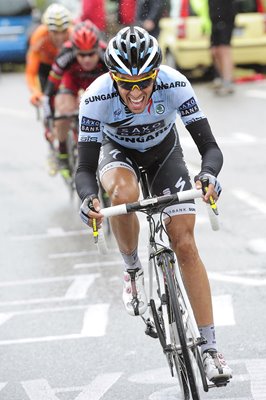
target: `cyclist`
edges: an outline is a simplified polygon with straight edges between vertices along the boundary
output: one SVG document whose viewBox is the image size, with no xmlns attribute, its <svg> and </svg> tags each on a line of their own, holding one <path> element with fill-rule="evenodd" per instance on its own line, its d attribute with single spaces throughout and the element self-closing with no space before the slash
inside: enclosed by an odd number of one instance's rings
<svg viewBox="0 0 266 400">
<path fill-rule="evenodd" d="M 44 88 L 51 66 L 63 43 L 68 39 L 70 32 L 71 19 L 69 11 L 64 6 L 54 3 L 49 6 L 44 13 L 42 19 L 42 24 L 36 28 L 31 37 L 29 48 L 27 53 L 25 73 L 26 75 L 26 81 L 31 94 L 30 101 L 35 106 L 40 106 Z"/>
<path fill-rule="evenodd" d="M 191 185 L 175 123 L 177 115 L 179 116 L 193 139 L 202 158 L 201 169 L 195 180 L 196 186 L 200 189 L 202 178 L 208 178 L 209 184 L 208 189 L 203 199 L 207 203 L 211 195 L 217 200 L 221 190 L 217 177 L 223 162 L 223 157 L 214 137 L 207 119 L 200 107 L 194 91 L 185 76 L 170 67 L 161 64 L 161 52 L 156 39 L 143 29 L 138 27 L 125 27 L 109 42 L 105 55 L 105 61 L 110 72 L 97 79 L 84 94 L 80 102 L 79 163 L 76 176 L 76 187 L 82 202 L 80 213 L 82 220 L 91 227 L 94 217 L 98 224 L 102 223 L 101 207 L 98 197 L 98 188 L 96 173 L 98 167 L 101 182 L 108 194 L 113 205 L 137 201 L 140 193 L 138 183 L 140 166 L 145 168 L 152 194 L 161 195 L 189 189 Z M 202 346 L 204 367 L 209 380 L 229 379 L 232 375 L 231 369 L 217 350 L 210 289 L 207 273 L 198 253 L 194 238 L 195 206 L 193 201 L 169 205 L 165 210 L 167 230 L 181 269 L 189 296 L 201 334 L 207 341 Z M 135 213 L 111 218 L 111 223 L 124 263 L 124 280 L 123 299 L 127 311 L 131 316 L 144 314 L 147 307 L 143 270 L 138 254 L 139 221 Z"/>
<path fill-rule="evenodd" d="M 74 28 L 69 40 L 63 46 L 61 51 L 52 66 L 44 93 L 45 93 L 43 104 L 45 119 L 52 115 L 51 100 L 56 93 L 54 105 L 56 115 L 69 114 L 74 112 L 78 109 L 79 99 L 79 92 L 86 89 L 94 80 L 108 70 L 103 60 L 106 44 L 100 38 L 100 34 L 98 29 L 91 21 L 87 20 L 77 24 Z M 55 123 L 56 133 L 59 143 L 59 152 L 58 157 L 59 169 L 64 177 L 68 177 L 69 173 L 68 158 L 66 142 L 70 121 L 67 119 L 63 120 L 57 120 Z"/>
</svg>

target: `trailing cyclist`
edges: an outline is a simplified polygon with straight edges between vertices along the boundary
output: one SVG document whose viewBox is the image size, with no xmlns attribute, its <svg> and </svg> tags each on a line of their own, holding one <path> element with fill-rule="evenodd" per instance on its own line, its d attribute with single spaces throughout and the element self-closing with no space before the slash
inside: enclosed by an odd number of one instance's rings
<svg viewBox="0 0 266 400">
<path fill-rule="evenodd" d="M 71 29 L 71 17 L 69 12 L 63 5 L 53 3 L 49 6 L 44 13 L 42 19 L 42 24 L 38 26 L 31 36 L 29 48 L 27 53 L 25 75 L 26 73 L 26 81 L 31 94 L 30 101 L 35 106 L 40 106 L 43 95 L 43 91 L 52 65 L 63 44 L 69 37 Z"/>
<path fill-rule="evenodd" d="M 55 94 L 54 108 L 55 110 L 55 115 L 71 114 L 78 109 L 80 91 L 84 91 L 95 79 L 108 70 L 103 59 L 106 45 L 100 38 L 100 33 L 97 27 L 91 21 L 87 20 L 77 24 L 74 28 L 69 41 L 65 42 L 60 52 L 52 66 L 44 92 L 45 93 L 43 105 L 44 109 L 44 117 L 49 118 L 52 114 L 51 100 Z M 69 128 L 70 120 L 55 120 L 55 131 L 59 144 L 58 164 L 61 174 L 66 178 L 69 174 L 69 169 L 67 147 L 66 141 Z"/>
<path fill-rule="evenodd" d="M 144 167 L 147 173 L 151 193 L 158 196 L 169 193 L 174 193 L 191 188 L 191 183 L 183 155 L 175 122 L 178 115 L 192 137 L 202 158 L 200 171 L 195 180 L 196 186 L 200 188 L 202 179 L 207 178 L 210 182 L 203 200 L 208 203 L 211 195 L 216 201 L 222 189 L 217 179 L 223 163 L 222 153 L 213 135 L 208 121 L 199 104 L 193 89 L 186 77 L 176 70 L 161 64 L 161 52 L 156 39 L 143 29 L 138 27 L 123 28 L 109 43 L 105 55 L 105 61 L 110 72 L 98 78 L 83 95 L 80 105 L 79 130 L 79 164 L 76 176 L 76 187 L 82 202 L 80 213 L 82 220 L 91 227 L 94 218 L 98 224 L 102 224 L 101 205 L 98 199 L 98 187 L 96 172 L 98 167 L 101 182 L 113 205 L 137 201 L 140 194 L 138 181 L 140 176 L 139 167 Z M 214 382 L 220 379 L 231 379 L 232 371 L 218 351 L 215 337 L 210 286 L 206 271 L 197 249 L 194 236 L 195 215 L 196 213 L 194 201 L 170 204 L 165 210 L 167 231 L 174 251 L 181 269 L 185 284 L 201 335 L 207 340 L 201 347 L 204 366 L 208 379 Z M 135 213 L 112 217 L 111 224 L 124 264 L 124 280 L 123 299 L 127 311 L 131 316 L 143 314 L 147 308 L 147 301 L 144 284 L 144 272 L 138 254 L 139 221 Z"/>
</svg>

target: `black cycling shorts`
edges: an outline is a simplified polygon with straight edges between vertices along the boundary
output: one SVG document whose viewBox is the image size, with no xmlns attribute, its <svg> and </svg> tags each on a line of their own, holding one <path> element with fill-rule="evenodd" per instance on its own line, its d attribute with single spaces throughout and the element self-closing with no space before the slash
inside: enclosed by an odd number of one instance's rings
<svg viewBox="0 0 266 400">
<path fill-rule="evenodd" d="M 233 29 L 234 28 L 235 10 L 232 0 L 209 0 L 209 13 L 212 25 L 211 38 L 210 37 L 211 46 L 230 45 Z"/>
<path fill-rule="evenodd" d="M 159 145 L 155 146 L 144 152 L 141 152 L 123 147 L 112 140 L 106 137 L 103 142 L 101 147 L 101 151 L 99 159 L 99 173 L 100 179 L 103 174 L 113 168 L 121 167 L 129 169 L 135 174 L 137 179 L 140 180 L 140 167 L 144 168 L 147 174 L 149 187 L 152 195 L 160 196 L 166 194 L 176 193 L 183 190 L 191 189 L 191 183 L 188 171 L 183 156 L 183 152 L 180 144 L 175 126 L 174 126 L 169 134 Z M 182 202 L 182 204 L 177 202 L 165 209 L 166 215 L 189 214 L 195 214 L 195 205 L 193 200 Z"/>
<path fill-rule="evenodd" d="M 46 64 L 42 63 L 41 63 L 39 67 L 38 75 L 42 91 L 45 89 L 46 85 L 50 70 L 51 70 L 51 65 Z"/>
</svg>

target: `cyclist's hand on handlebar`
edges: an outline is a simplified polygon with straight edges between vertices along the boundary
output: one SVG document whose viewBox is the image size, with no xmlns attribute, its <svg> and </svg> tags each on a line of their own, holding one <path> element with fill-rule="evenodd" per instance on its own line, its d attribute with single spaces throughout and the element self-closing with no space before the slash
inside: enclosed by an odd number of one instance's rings
<svg viewBox="0 0 266 400">
<path fill-rule="evenodd" d="M 206 173 L 195 176 L 194 180 L 196 185 L 197 190 L 198 189 L 202 189 L 203 191 L 203 200 L 206 202 L 210 202 L 213 198 L 216 202 L 222 190 L 222 188 L 219 182 L 216 177 L 210 174 Z"/>
<path fill-rule="evenodd" d="M 42 99 L 43 95 L 42 92 L 35 90 L 37 91 L 35 91 L 31 94 L 30 101 L 33 106 L 38 107 L 42 104 Z"/>
<path fill-rule="evenodd" d="M 79 213 L 82 220 L 85 224 L 91 227 L 93 227 L 93 220 L 96 220 L 97 227 L 99 228 L 101 225 L 103 221 L 103 216 L 100 212 L 100 204 L 99 200 L 96 195 L 92 195 L 90 196 L 85 198 L 82 203 L 80 208 L 80 212 Z"/>
</svg>

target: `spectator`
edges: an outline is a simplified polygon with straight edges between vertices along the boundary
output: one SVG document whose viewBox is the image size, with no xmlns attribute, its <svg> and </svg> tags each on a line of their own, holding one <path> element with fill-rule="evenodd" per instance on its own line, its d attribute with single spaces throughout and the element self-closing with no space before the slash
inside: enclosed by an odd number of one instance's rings
<svg viewBox="0 0 266 400">
<path fill-rule="evenodd" d="M 167 7 L 169 2 L 166 0 L 157 1 L 159 0 L 137 0 L 136 9 L 136 19 L 135 24 L 142 27 L 150 33 L 153 36 L 157 38 L 159 35 L 160 28 L 159 27 L 159 21 L 163 15 Z"/>
<path fill-rule="evenodd" d="M 136 4 L 137 0 L 119 0 L 118 5 L 119 20 L 120 24 L 125 25 L 130 25 L 134 23 L 136 10 Z"/>
<path fill-rule="evenodd" d="M 98 28 L 99 29 L 104 32 L 106 29 L 106 20 L 105 1 L 103 0 L 82 0 L 81 5 L 81 21 L 83 21 L 88 19 L 92 21 Z"/>
<path fill-rule="evenodd" d="M 211 30 L 211 50 L 214 66 L 218 75 L 218 76 L 214 81 L 214 87 L 218 95 L 225 95 L 231 94 L 234 92 L 233 81 L 233 73 L 234 67 L 231 48 L 231 40 L 234 24 L 235 15 L 234 0 L 208 0 L 209 4 L 209 13 L 212 25 Z"/>
</svg>

